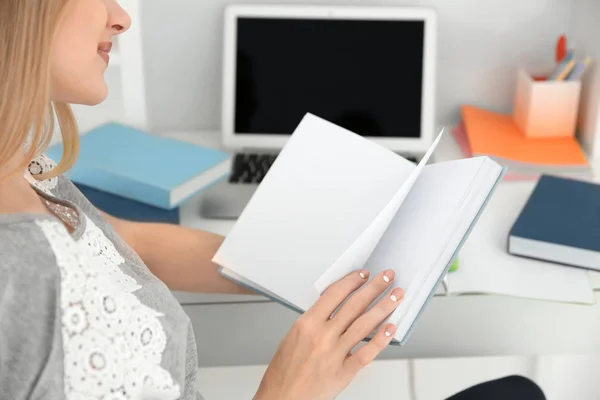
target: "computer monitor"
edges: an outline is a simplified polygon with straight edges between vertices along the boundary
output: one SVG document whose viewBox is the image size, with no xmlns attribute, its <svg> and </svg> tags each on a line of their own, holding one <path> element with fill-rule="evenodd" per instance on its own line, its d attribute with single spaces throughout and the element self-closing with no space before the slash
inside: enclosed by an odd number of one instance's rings
<svg viewBox="0 0 600 400">
<path fill-rule="evenodd" d="M 435 100 L 436 14 L 431 8 L 411 7 L 306 6 L 275 5 L 236 5 L 227 7 L 225 15 L 224 57 L 222 107 L 222 131 L 224 147 L 234 149 L 277 149 L 283 146 L 304 115 L 309 112 L 370 139 L 394 151 L 410 154 L 425 152 L 433 140 Z"/>
</svg>

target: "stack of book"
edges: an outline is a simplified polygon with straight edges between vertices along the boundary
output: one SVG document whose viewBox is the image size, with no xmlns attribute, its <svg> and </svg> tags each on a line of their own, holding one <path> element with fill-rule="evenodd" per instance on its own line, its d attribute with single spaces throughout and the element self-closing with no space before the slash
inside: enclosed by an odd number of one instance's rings
<svg viewBox="0 0 600 400">
<path fill-rule="evenodd" d="M 576 178 L 587 179 L 592 177 L 592 169 L 586 156 L 576 138 L 572 137 L 544 138 L 528 138 L 519 129 L 511 115 L 497 113 L 471 106 L 463 106 L 461 110 L 462 120 L 453 130 L 453 134 L 464 156 L 468 158 L 475 156 L 488 156 L 500 164 L 509 167 L 505 179 L 512 180 L 534 180 L 545 174 Z"/>
<path fill-rule="evenodd" d="M 74 167 L 66 174 L 87 198 L 93 204 L 99 209 L 116 217 L 128 220 L 180 224 L 179 210 L 180 205 L 212 184 L 227 177 L 230 171 L 231 156 L 227 153 L 174 139 L 162 137 L 117 123 L 107 123 L 81 136 L 80 152 Z M 48 150 L 46 154 L 57 162 L 62 158 L 63 146 L 59 143 Z"/>
</svg>

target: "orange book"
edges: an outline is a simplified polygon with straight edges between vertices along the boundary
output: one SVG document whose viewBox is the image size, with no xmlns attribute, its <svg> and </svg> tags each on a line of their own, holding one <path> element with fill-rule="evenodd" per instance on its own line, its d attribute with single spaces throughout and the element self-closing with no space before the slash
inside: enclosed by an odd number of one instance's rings
<svg viewBox="0 0 600 400">
<path fill-rule="evenodd" d="M 528 138 L 523 135 L 513 120 L 512 116 L 488 111 L 475 107 L 466 105 L 461 108 L 462 116 L 473 156 L 484 155 L 511 162 L 527 164 L 563 167 L 574 166 L 589 166 L 586 156 L 576 139 L 572 137 L 548 138 Z"/>
</svg>

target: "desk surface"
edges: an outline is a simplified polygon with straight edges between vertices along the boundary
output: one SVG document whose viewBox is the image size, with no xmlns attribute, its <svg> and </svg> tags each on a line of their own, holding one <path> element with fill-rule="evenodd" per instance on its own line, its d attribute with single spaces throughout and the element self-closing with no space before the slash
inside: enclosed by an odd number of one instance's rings
<svg viewBox="0 0 600 400">
<path fill-rule="evenodd" d="M 600 303 L 590 306 L 557 303 L 488 295 L 469 295 L 465 296 L 436 296 L 420 320 L 407 345 L 402 348 L 388 348 L 381 358 L 461 357 L 466 356 L 536 354 L 541 355 L 557 354 L 600 353 Z M 177 297 L 184 306 L 194 325 L 197 337 L 200 366 L 267 364 L 279 342 L 297 316 L 294 312 L 258 296 L 208 295 L 176 293 Z M 199 212 L 201 197 L 184 204 L 181 211 L 182 225 L 226 235 L 233 225 L 233 221 L 202 219 Z M 509 190 L 510 194 L 501 201 L 524 203 L 534 186 L 534 182 L 522 183 L 502 183 L 498 189 L 498 196 L 502 197 L 502 191 Z M 219 135 L 209 132 L 173 133 L 166 135 L 208 146 L 218 147 Z M 460 155 L 450 135 L 446 135 L 437 152 L 445 159 L 456 158 Z M 592 273 L 593 288 L 600 290 L 600 274 Z"/>
</svg>

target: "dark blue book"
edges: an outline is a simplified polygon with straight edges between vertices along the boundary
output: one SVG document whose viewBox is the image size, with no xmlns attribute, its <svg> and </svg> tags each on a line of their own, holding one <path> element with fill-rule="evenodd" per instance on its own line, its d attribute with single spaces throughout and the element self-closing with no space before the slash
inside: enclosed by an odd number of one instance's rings
<svg viewBox="0 0 600 400">
<path fill-rule="evenodd" d="M 106 192 L 82 184 L 74 183 L 75 185 L 95 207 L 115 217 L 131 221 L 165 223 L 174 224 L 178 225 L 180 222 L 179 206 L 173 209 L 167 210 Z"/>
<path fill-rule="evenodd" d="M 600 185 L 582 181 L 543 175 L 540 179 L 518 218 L 510 231 L 508 242 L 508 252 L 514 255 L 532 258 L 550 262 L 600 271 Z"/>
</svg>

